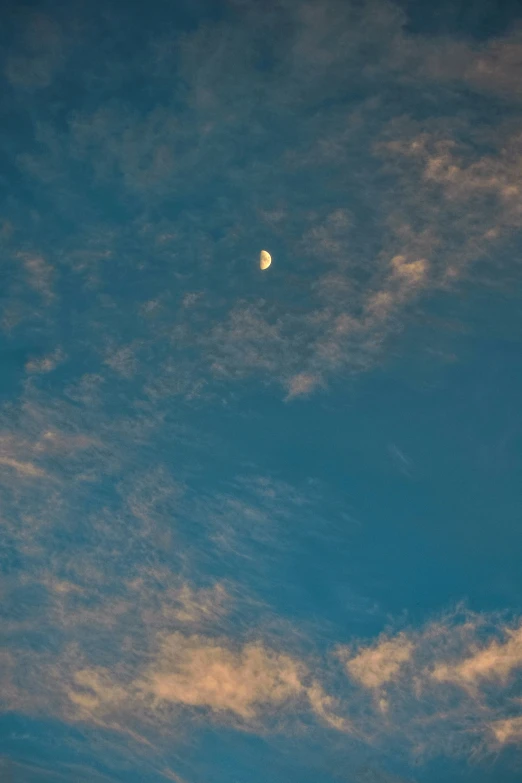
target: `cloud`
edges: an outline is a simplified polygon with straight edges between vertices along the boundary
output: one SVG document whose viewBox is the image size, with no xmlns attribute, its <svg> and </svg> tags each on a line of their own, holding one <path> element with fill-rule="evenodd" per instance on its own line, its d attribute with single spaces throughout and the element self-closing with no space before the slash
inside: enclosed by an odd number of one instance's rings
<svg viewBox="0 0 522 783">
<path fill-rule="evenodd" d="M 313 683 L 308 689 L 307 694 L 311 708 L 318 718 L 325 724 L 331 728 L 343 733 L 357 735 L 358 731 L 356 723 L 344 715 L 338 713 L 343 707 L 341 700 L 325 692 L 322 686 L 317 683 Z"/>
<path fill-rule="evenodd" d="M 166 625 L 174 623 L 183 626 L 194 626 L 199 628 L 219 623 L 230 611 L 234 598 L 225 585 L 219 582 L 207 588 L 198 588 L 183 580 L 161 572 L 147 571 L 128 582 L 129 591 L 138 596 L 142 609 L 142 618 L 150 630 L 154 628 L 163 629 Z M 164 588 L 160 593 L 155 585 L 163 582 Z"/>
<path fill-rule="evenodd" d="M 15 431 L 4 430 L 0 444 L 6 458 L 39 467 L 55 477 L 52 487 L 30 475 L 5 481 L 3 530 L 13 551 L 24 558 L 23 584 L 11 579 L 3 606 L 17 606 L 5 627 L 16 655 L 10 659 L 4 690 L 12 707 L 33 715 L 44 709 L 63 720 L 122 732 L 126 729 L 147 737 L 159 729 L 169 735 L 181 725 L 198 727 L 208 721 L 247 730 L 279 732 L 310 725 L 342 733 L 385 749 L 395 745 L 423 757 L 436 752 L 465 754 L 501 741 L 516 744 L 515 703 L 520 641 L 519 623 L 510 625 L 494 615 L 454 612 L 419 627 L 389 631 L 372 640 L 351 639 L 332 655 L 309 655 L 315 625 L 304 622 L 297 628 L 277 616 L 261 600 L 267 572 L 267 550 L 272 561 L 288 550 L 300 558 L 299 530 L 306 529 L 306 537 L 331 533 L 333 508 L 327 507 L 320 485 L 291 486 L 264 474 L 252 473 L 224 483 L 215 492 L 195 490 L 187 474 L 150 460 L 149 441 L 112 417 L 106 422 L 95 408 L 95 429 L 89 408 L 45 407 L 40 392 L 30 389 Z M 25 639 L 30 631 L 53 639 L 53 655 L 45 660 L 28 650 Z M 78 515 L 76 511 L 100 487 L 114 486 L 103 509 Z M 55 550 L 56 542 L 63 541 L 64 532 L 81 535 L 82 547 Z M 67 479 L 90 471 L 90 459 L 97 466 L 88 485 Z M 232 578 L 209 578 L 215 566 Z M 21 587 L 31 600 L 13 604 Z M 321 533 L 322 517 L 328 517 L 329 528 Z"/>
<path fill-rule="evenodd" d="M 334 731 L 353 731 L 337 700 L 325 690 L 320 677 L 278 629 L 279 641 L 274 645 L 275 627 L 282 624 L 251 591 L 258 578 L 249 552 L 258 540 L 277 548 L 281 520 L 291 523 L 296 509 L 303 521 L 321 500 L 314 487 L 294 487 L 261 474 L 241 477 L 214 493 L 198 493 L 173 475 L 172 465 L 150 464 L 149 441 L 140 435 L 133 448 L 128 428 L 119 425 L 117 415 L 106 420 L 99 412 L 62 402 L 54 406 L 40 389 L 29 386 L 16 420 L 5 411 L 1 446 L 8 459 L 45 466 L 55 482 L 30 490 L 11 479 L 1 487 L 4 512 L 2 529 L 11 550 L 24 559 L 24 571 L 10 579 L 4 603 L 10 614 L 4 628 L 16 653 L 4 690 L 11 704 L 25 714 L 46 714 L 71 724 L 95 725 L 108 731 L 174 732 L 178 723 L 209 720 L 278 731 L 301 722 L 303 714 Z M 26 644 L 28 632 L 52 639 L 52 654 L 33 651 Z M 211 579 L 212 561 L 227 569 L 228 559 L 242 563 L 230 579 Z M 101 487 L 114 487 L 106 496 L 106 507 L 89 510 L 84 501 L 99 492 Z M 238 639 L 236 623 L 256 630 L 254 642 Z M 220 530 L 226 530 L 229 547 L 218 543 Z M 224 671 L 223 690 L 213 682 Z M 21 602 L 17 597 L 19 589 L 30 598 Z M 155 639 L 166 640 L 155 650 Z M 241 577 L 253 573 L 253 582 Z"/>
<path fill-rule="evenodd" d="M 505 145 L 499 155 L 485 155 L 469 163 L 464 162 L 465 149 L 459 150 L 457 144 L 451 140 L 436 141 L 430 152 L 426 149 L 429 139 L 419 142 L 415 149 L 421 155 L 423 146 L 426 155 L 424 174 L 425 179 L 443 186 L 448 199 L 470 200 L 475 197 L 493 195 L 497 197 L 499 206 L 519 225 L 522 200 L 522 191 L 519 185 L 519 173 L 522 168 L 522 148 L 519 137 L 516 135 L 503 140 Z"/>
<path fill-rule="evenodd" d="M 73 780 L 79 783 L 116 783 L 121 780 L 121 770 L 113 769 L 114 774 L 108 771 L 102 772 L 99 768 L 99 764 L 92 766 L 88 763 L 67 763 L 55 757 L 50 763 L 40 759 L 38 763 L 27 760 L 21 760 L 5 756 L 0 758 L 0 771 L 3 775 L 2 780 L 6 783 L 17 783 L 18 780 L 22 780 L 26 783 L 57 783 L 61 781 L 68 783 Z M 77 755 L 85 756 L 85 749 L 80 746 L 77 750 Z M 115 766 L 109 762 L 108 768 Z M 66 748 L 68 743 L 64 743 Z"/>
<path fill-rule="evenodd" d="M 436 665 L 430 674 L 436 681 L 453 683 L 462 687 L 476 689 L 481 681 L 498 680 L 500 684 L 505 686 L 515 670 L 522 667 L 522 628 L 514 629 L 505 628 L 503 632 L 508 640 L 502 643 L 495 640 L 483 647 L 478 649 L 471 655 L 455 663 L 441 663 Z"/>
<path fill-rule="evenodd" d="M 97 150 L 94 172 L 98 180 L 105 181 L 113 176 L 115 171 L 122 176 L 127 187 L 141 191 L 166 189 L 179 164 L 173 153 L 178 139 L 178 124 L 175 117 L 164 108 L 159 106 L 141 116 L 114 101 L 99 108 L 92 114 L 77 112 L 71 119 L 71 132 L 70 141 L 74 157 L 81 160 L 92 160 L 94 151 Z"/>
<path fill-rule="evenodd" d="M 109 352 L 105 363 L 115 372 L 126 378 L 130 378 L 135 374 L 138 364 L 136 353 L 137 347 L 133 345 L 127 345 Z"/>
<path fill-rule="evenodd" d="M 283 356 L 288 352 L 289 346 L 282 333 L 283 323 L 277 320 L 271 323 L 267 320 L 264 311 L 264 301 L 257 304 L 239 304 L 231 310 L 225 322 L 215 326 L 212 333 L 212 346 L 216 353 L 211 366 L 213 372 L 219 376 L 243 376 L 252 371 L 276 371 Z"/>
<path fill-rule="evenodd" d="M 45 356 L 29 360 L 26 364 L 26 371 L 31 374 L 43 374 L 51 372 L 60 364 L 65 360 L 65 356 L 61 350 L 58 348 L 52 352 Z"/>
<path fill-rule="evenodd" d="M 518 102 L 522 94 L 520 86 L 516 76 L 522 50 L 522 32 L 519 23 L 507 29 L 504 35 L 490 38 L 484 42 L 472 41 L 440 40 L 423 42 L 426 46 L 422 58 L 418 52 L 416 56 L 421 69 L 421 73 L 434 81 L 465 85 L 478 93 L 496 97 L 509 102 Z"/>
<path fill-rule="evenodd" d="M 517 717 L 493 722 L 490 727 L 493 735 L 499 745 L 510 744 L 519 744 L 522 740 L 522 717 Z"/>
<path fill-rule="evenodd" d="M 351 681 L 368 692 L 370 700 L 365 702 L 362 694 L 351 693 L 352 709 L 358 704 L 359 730 L 379 745 L 397 742 L 406 743 L 419 759 L 442 753 L 449 756 L 470 756 L 489 752 L 495 744 L 518 743 L 519 717 L 513 713 L 519 700 L 516 673 L 521 664 L 519 624 L 508 625 L 494 615 L 458 611 L 428 623 L 422 627 L 383 635 L 369 645 L 359 644 L 355 653 L 353 647 L 342 646 L 335 651 Z"/>
<path fill-rule="evenodd" d="M 46 475 L 45 471 L 31 462 L 23 462 L 5 455 L 0 455 L 0 466 L 4 466 L 13 470 L 20 476 L 31 478 L 39 477 L 39 478 L 47 476 Z"/>
<path fill-rule="evenodd" d="M 413 261 L 409 261 L 403 256 L 394 256 L 391 260 L 391 265 L 393 269 L 393 274 L 398 278 L 404 281 L 406 286 L 419 286 L 425 281 L 428 268 L 428 263 L 425 259 L 421 259 Z"/>
<path fill-rule="evenodd" d="M 53 286 L 53 267 L 42 257 L 38 255 L 30 255 L 26 254 L 23 258 L 24 265 L 26 270 L 29 286 L 40 294 L 43 300 L 48 303 L 52 301 L 54 297 Z"/>
<path fill-rule="evenodd" d="M 100 572 L 82 566 L 78 558 L 70 563 L 68 580 L 51 569 L 34 573 L 35 582 L 48 590 L 45 612 L 38 617 L 38 628 L 61 644 L 59 653 L 44 657 L 24 648 L 23 639 L 32 621 L 6 626 L 14 641 L 4 672 L 3 688 L 11 708 L 34 715 L 44 709 L 63 720 L 120 732 L 133 732 L 147 740 L 151 732 L 175 733 L 177 727 L 201 725 L 208 721 L 242 730 L 275 733 L 301 726 L 307 714 L 320 725 L 381 749 L 397 746 L 421 758 L 437 753 L 464 755 L 503 744 L 518 744 L 520 735 L 514 674 L 519 666 L 520 626 L 504 624 L 499 617 L 470 613 L 453 613 L 418 627 L 385 634 L 369 642 L 358 641 L 336 648 L 329 660 L 298 653 L 303 630 L 281 636 L 251 632 L 246 640 L 239 637 L 229 613 L 235 611 L 236 594 L 218 583 L 201 589 L 166 569 L 127 566 L 131 578 L 126 582 L 105 568 L 100 551 L 92 552 Z M 260 496 L 277 503 L 277 493 L 259 481 Z M 333 660 L 341 661 L 345 677 L 338 678 Z M 463 691 L 456 699 L 455 687 Z M 23 644 L 15 656 L 17 643 Z"/>
<path fill-rule="evenodd" d="M 288 395 L 288 400 L 298 396 L 305 396 L 311 393 L 317 386 L 321 385 L 321 379 L 317 376 L 304 373 L 298 373 L 290 378 L 288 384 L 289 388 Z"/>
<path fill-rule="evenodd" d="M 306 663 L 294 656 L 271 648 L 261 641 L 239 644 L 237 640 L 198 634 L 164 633 L 159 634 L 159 645 L 152 658 L 143 657 L 144 666 L 130 666 L 122 659 L 111 666 L 96 665 L 78 666 L 85 657 L 79 650 L 68 661 L 66 654 L 52 664 L 36 665 L 41 675 L 45 674 L 47 687 L 57 687 L 59 695 L 54 704 L 58 717 L 76 723 L 90 724 L 120 731 L 147 730 L 147 725 L 163 730 L 202 719 L 233 726 L 240 730 L 275 731 L 285 730 L 307 710 L 321 723 L 328 728 L 350 734 L 354 732 L 354 725 L 339 712 L 340 701 L 329 695 L 311 673 Z M 31 711 L 31 704 L 41 706 L 38 701 L 16 693 L 13 701 L 20 708 Z"/>
<path fill-rule="evenodd" d="M 161 773 L 166 779 L 174 781 L 174 783 L 188 783 L 185 779 L 170 769 L 161 769 Z"/>
<path fill-rule="evenodd" d="M 378 689 L 396 678 L 404 664 L 411 660 L 414 649 L 414 643 L 404 634 L 400 634 L 393 639 L 382 638 L 374 645 L 360 649 L 356 655 L 346 660 L 346 669 L 350 676 L 365 687 L 371 689 Z"/>
<path fill-rule="evenodd" d="M 111 712 L 119 709 L 129 699 L 126 689 L 114 683 L 114 678 L 109 670 L 99 667 L 95 669 L 82 669 L 74 673 L 72 687 L 68 692 L 68 697 L 81 711 L 91 715 L 98 715 L 102 717 L 105 712 Z"/>
<path fill-rule="evenodd" d="M 173 615 L 180 622 L 190 624 L 199 624 L 202 620 L 219 617 L 225 614 L 228 610 L 227 603 L 231 600 L 224 586 L 220 584 L 216 584 L 211 588 L 195 590 L 184 583 L 175 597 L 175 602 L 178 606 L 173 609 Z"/>
<path fill-rule="evenodd" d="M 397 138 L 378 145 L 378 149 L 392 158 L 400 157 L 406 164 L 401 178 L 408 176 L 419 178 L 416 203 L 412 192 L 410 217 L 423 215 L 432 236 L 437 259 L 435 273 L 441 283 L 457 279 L 468 272 L 469 267 L 484 258 L 490 258 L 495 243 L 504 241 L 521 227 L 522 193 L 518 184 L 522 161 L 522 152 L 519 136 L 508 126 L 500 126 L 494 135 L 483 130 L 495 152 L 483 153 L 484 139 L 466 141 L 453 139 L 447 129 L 442 127 L 434 131 L 413 122 L 404 121 L 388 131 Z M 458 245 L 460 249 L 459 257 L 450 259 L 448 253 L 449 247 Z M 442 235 L 447 225 L 447 236 Z"/>
<path fill-rule="evenodd" d="M 261 642 L 251 642 L 239 647 L 225 640 L 211 639 L 197 635 L 185 636 L 178 633 L 167 636 L 161 643 L 161 647 L 156 659 L 138 686 L 159 702 L 168 702 L 189 707 L 206 709 L 215 714 L 230 713 L 243 723 L 256 722 L 269 715 L 274 716 L 308 706 L 320 721 L 339 731 L 352 731 L 351 723 L 336 713 L 337 701 L 325 693 L 320 684 L 312 679 L 306 665 L 294 657 L 269 648 Z"/>
<path fill-rule="evenodd" d="M 61 421 L 59 416 L 55 418 L 56 428 L 53 427 L 53 417 L 46 417 L 41 409 L 27 405 L 22 416 L 17 422 L 18 426 L 14 427 L 7 416 L 0 423 L 5 426 L 0 431 L 0 464 L 13 471 L 21 477 L 46 477 L 53 480 L 56 490 L 63 475 L 60 471 L 60 463 L 69 470 L 73 470 L 79 477 L 94 462 L 103 455 L 104 447 L 98 438 L 83 434 L 68 422 Z M 60 429 L 64 423 L 67 429 Z"/>
<path fill-rule="evenodd" d="M 177 634 L 168 637 L 164 641 L 157 659 L 146 679 L 148 689 L 157 699 L 197 707 L 205 707 L 215 712 L 226 711 L 234 713 L 243 720 L 253 719 L 263 709 L 279 708 L 287 701 L 301 697 L 304 691 L 302 680 L 305 673 L 302 665 L 287 655 L 275 653 L 256 643 L 250 644 L 237 651 L 216 642 L 199 637 L 185 637 Z"/>
<path fill-rule="evenodd" d="M 33 446 L 34 451 L 39 453 L 54 454 L 67 454 L 71 455 L 75 452 L 81 452 L 93 447 L 100 447 L 100 441 L 93 437 L 73 432 L 65 432 L 51 429 L 47 429 L 42 433 L 40 438 Z"/>
<path fill-rule="evenodd" d="M 401 332 L 413 307 L 421 308 L 431 294 L 448 289 L 520 225 L 517 177 L 520 154 L 516 133 L 508 133 L 508 124 L 479 131 L 488 137 L 489 154 L 468 114 L 468 102 L 458 117 L 447 118 L 435 102 L 416 113 L 409 96 L 415 95 L 423 107 L 427 88 L 450 83 L 467 92 L 481 61 L 515 63 L 518 37 L 473 46 L 407 32 L 407 14 L 388 2 L 367 2 L 357 7 L 332 1 L 319 9 L 287 1 L 263 15 L 250 2 L 242 5 L 242 13 L 191 31 L 177 41 L 177 58 L 172 61 L 172 40 L 152 36 L 128 75 L 160 85 L 177 67 L 183 92 L 141 114 L 123 91 L 95 101 L 91 110 L 69 110 L 61 123 L 41 123 L 34 129 L 41 148 L 22 151 L 17 164 L 36 179 L 61 182 L 59 214 L 92 215 L 89 186 L 78 195 L 74 176 L 79 160 L 91 187 L 108 187 L 139 216 L 123 225 L 84 220 L 75 240 L 59 252 L 60 268 L 52 272 L 45 252 L 25 253 L 29 274 L 49 299 L 56 279 L 83 281 L 83 308 L 76 330 L 119 376 L 142 383 L 153 405 L 164 405 L 172 395 L 193 402 L 232 394 L 231 385 L 252 378 L 281 388 L 289 400 L 319 390 L 333 376 L 364 372 L 381 360 L 388 344 Z M 153 224 L 145 212 L 154 203 L 159 209 L 172 192 L 210 192 L 217 181 L 225 183 L 209 224 L 206 209 L 193 207 Z M 257 242 L 251 226 L 280 248 L 275 287 L 260 289 L 246 260 Z M 356 106 L 341 109 L 344 83 L 337 74 L 353 73 L 360 81 L 362 98 Z M 87 334 L 94 290 L 112 290 L 112 306 L 96 307 L 96 334 Z M 285 126 L 293 144 L 277 144 L 262 107 L 269 107 Z M 376 85 L 398 90 L 398 117 L 390 118 Z M 270 43 L 271 67 L 261 71 L 257 66 L 262 29 Z M 118 269 L 130 281 L 125 300 L 112 288 L 111 277 Z M 99 74 L 94 63 L 74 75 L 81 84 L 98 82 Z M 244 156 L 237 162 L 235 138 L 250 127 Z M 318 207 L 312 193 L 329 182 L 330 201 Z M 288 204 L 295 176 L 311 184 Z M 277 167 L 280 185 L 274 191 L 271 173 Z M 161 357 L 151 378 L 149 361 Z M 499 203 L 492 211 L 487 201 L 493 194 Z M 276 26 L 285 31 L 280 37 L 268 34 Z M 313 108 L 320 99 L 323 107 L 319 115 Z"/>
</svg>

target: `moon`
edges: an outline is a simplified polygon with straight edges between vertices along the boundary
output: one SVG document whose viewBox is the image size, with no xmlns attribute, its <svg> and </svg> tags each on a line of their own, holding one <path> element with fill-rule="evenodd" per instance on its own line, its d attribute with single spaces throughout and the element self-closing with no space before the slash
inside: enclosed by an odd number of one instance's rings
<svg viewBox="0 0 522 783">
<path fill-rule="evenodd" d="M 260 268 L 261 270 L 265 270 L 271 265 L 272 259 L 270 254 L 266 250 L 262 250 L 260 254 Z"/>
</svg>

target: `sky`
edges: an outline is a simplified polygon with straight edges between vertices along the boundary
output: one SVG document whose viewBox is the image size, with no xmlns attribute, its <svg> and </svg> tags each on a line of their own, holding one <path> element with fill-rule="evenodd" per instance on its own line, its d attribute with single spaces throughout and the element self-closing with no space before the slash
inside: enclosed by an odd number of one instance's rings
<svg viewBox="0 0 522 783">
<path fill-rule="evenodd" d="M 7 2 L 0 13 L 0 780 L 14 783 L 516 783 L 522 775 L 522 264 L 522 8 L 518 2 L 390 0 L 150 0 L 146 2 Z M 273 255 L 269 269 L 258 268 L 262 249 Z"/>
</svg>

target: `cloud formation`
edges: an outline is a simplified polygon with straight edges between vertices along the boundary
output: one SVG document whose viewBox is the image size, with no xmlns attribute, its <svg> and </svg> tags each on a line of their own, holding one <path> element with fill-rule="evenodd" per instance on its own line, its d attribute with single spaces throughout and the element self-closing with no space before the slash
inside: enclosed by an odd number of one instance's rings
<svg viewBox="0 0 522 783">
<path fill-rule="evenodd" d="M 499 642 L 495 640 L 486 646 L 478 649 L 470 655 L 457 663 L 436 665 L 431 675 L 436 681 L 453 683 L 462 687 L 476 689 L 481 681 L 498 680 L 504 687 L 515 670 L 522 667 L 522 628 L 512 629 L 506 628 L 504 634 L 508 640 L 504 642 Z"/>
<path fill-rule="evenodd" d="M 218 642 L 197 636 L 185 637 L 177 634 L 168 636 L 162 643 L 158 658 L 147 673 L 142 687 L 150 692 L 156 699 L 188 706 L 209 708 L 212 712 L 231 712 L 244 721 L 252 719 L 267 710 L 271 712 L 280 711 L 286 703 L 306 699 L 309 690 L 304 683 L 307 673 L 304 665 L 290 656 L 272 651 L 257 643 L 249 643 L 239 650 L 235 650 Z M 323 694 L 317 684 L 312 684 L 310 692 L 313 698 L 308 698 L 312 708 L 319 707 L 322 715 L 326 713 Z"/>
<path fill-rule="evenodd" d="M 184 95 L 139 112 L 118 89 L 110 100 L 101 94 L 91 109 L 70 109 L 63 124 L 47 120 L 35 128 L 40 150 L 19 152 L 18 165 L 38 183 L 61 183 L 58 213 L 66 215 L 72 203 L 90 215 L 89 188 L 106 187 L 135 214 L 125 226 L 92 218 L 58 255 L 58 265 L 48 263 L 46 245 L 22 253 L 29 284 L 48 308 L 55 302 L 57 282 L 80 281 L 79 298 L 87 303 L 95 290 L 105 299 L 96 316 L 98 334 L 86 333 L 92 310 L 82 305 L 75 333 L 123 379 L 139 378 L 150 394 L 199 399 L 202 388 L 256 377 L 281 386 L 289 400 L 321 390 L 330 378 L 371 368 L 405 324 L 412 307 L 421 307 L 426 298 L 455 286 L 478 260 L 488 257 L 520 227 L 519 140 L 508 123 L 473 125 L 464 91 L 485 90 L 508 102 L 517 95 L 511 74 L 520 44 L 518 32 L 478 46 L 406 33 L 407 16 L 391 2 L 367 2 L 357 7 L 330 0 L 322 10 L 285 1 L 262 16 L 252 3 L 242 4 L 241 13 L 183 36 L 173 63 L 168 40 L 151 38 L 137 67 L 140 76 L 157 85 L 175 65 L 186 86 Z M 264 107 L 290 122 L 285 106 L 312 106 L 343 91 L 338 74 L 358 73 L 363 92 L 379 81 L 384 92 L 394 84 L 406 106 L 393 118 L 381 109 L 382 98 L 369 96 L 348 109 L 325 108 L 277 145 L 263 116 Z M 198 209 L 182 210 L 175 219 L 152 226 L 144 203 L 161 205 L 172 191 L 212 190 L 217 180 L 239 189 L 236 196 L 221 195 L 212 209 L 216 226 L 225 219 L 229 227 L 217 244 Z M 463 109 L 455 118 L 416 118 L 411 99 L 433 84 L 458 91 Z M 278 268 L 261 290 L 254 280 L 255 241 L 248 228 L 253 222 L 280 247 Z M 285 18 L 288 32 L 271 43 L 272 68 L 262 76 L 257 66 L 261 29 L 267 32 Z M 236 134 L 248 125 L 250 153 L 239 169 L 234 156 Z M 111 281 L 115 272 L 127 274 L 133 294 L 123 301 Z M 85 195 L 72 194 L 77 163 L 89 172 Z M 151 356 L 162 355 L 168 344 L 172 362 L 161 362 L 153 380 L 147 370 Z M 327 180 L 332 199 L 317 209 L 312 195 Z M 286 204 L 281 193 L 293 191 L 294 179 L 308 183 L 301 196 Z M 272 193 L 268 172 L 276 163 L 282 187 Z M 141 324 L 134 317 L 150 302 L 157 303 Z M 88 81 L 98 78 L 93 64 L 76 77 Z M 197 259 L 174 273 L 171 260 Z M 259 142 L 267 151 L 258 162 L 253 148 Z M 124 247 L 130 254 L 124 267 L 118 260 Z M 347 206 L 355 193 L 359 215 Z M 171 318 L 159 304 L 169 300 Z M 133 323 L 134 340 L 124 339 Z M 290 295 L 277 294 L 282 283 Z M 361 46 L 367 59 L 361 69 Z"/>
<path fill-rule="evenodd" d="M 361 649 L 354 657 L 347 660 L 346 667 L 350 676 L 367 688 L 377 689 L 396 678 L 400 671 L 402 665 L 409 661 L 413 653 L 414 645 L 404 634 L 400 634 L 392 639 L 385 639 L 370 647 Z"/>
<path fill-rule="evenodd" d="M 515 674 L 521 666 L 519 623 L 509 624 L 496 617 L 471 613 L 457 613 L 448 615 L 421 628 L 401 631 L 394 635 L 387 634 L 368 645 L 361 646 L 356 650 L 341 646 L 336 652 L 351 679 L 369 691 L 373 705 L 363 722 L 369 732 L 375 732 L 382 737 L 404 733 L 414 752 L 423 756 L 441 752 L 473 755 L 479 747 L 483 752 L 517 740 L 519 716 L 499 719 L 499 709 L 511 710 L 519 697 Z M 424 736 L 429 726 L 429 737 Z M 502 692 L 504 701 L 499 701 Z M 383 717 L 380 724 L 379 712 Z"/>
</svg>

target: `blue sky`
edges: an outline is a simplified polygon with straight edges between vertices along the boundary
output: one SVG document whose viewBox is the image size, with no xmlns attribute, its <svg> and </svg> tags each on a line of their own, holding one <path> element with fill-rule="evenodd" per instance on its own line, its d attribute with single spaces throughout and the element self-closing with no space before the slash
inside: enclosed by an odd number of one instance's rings
<svg viewBox="0 0 522 783">
<path fill-rule="evenodd" d="M 11 782 L 273 783 L 513 783 L 520 780 L 522 736 L 521 496 L 522 440 L 521 108 L 522 16 L 517 2 L 429 3 L 381 0 L 151 3 L 15 3 L 2 9 L 1 55 L 0 522 L 0 773 Z M 272 253 L 272 267 L 259 271 L 260 250 Z"/>
</svg>

